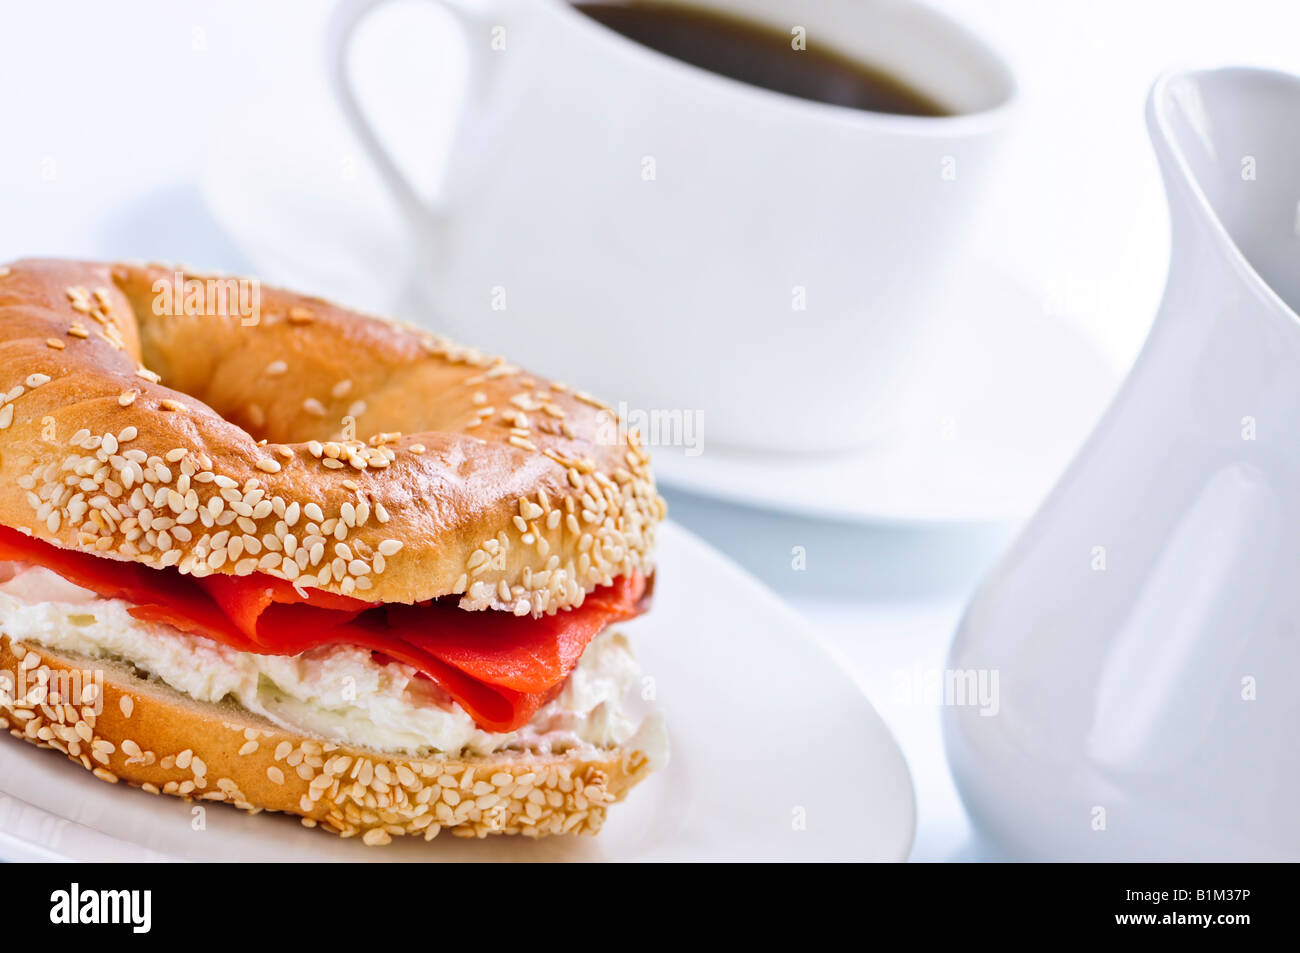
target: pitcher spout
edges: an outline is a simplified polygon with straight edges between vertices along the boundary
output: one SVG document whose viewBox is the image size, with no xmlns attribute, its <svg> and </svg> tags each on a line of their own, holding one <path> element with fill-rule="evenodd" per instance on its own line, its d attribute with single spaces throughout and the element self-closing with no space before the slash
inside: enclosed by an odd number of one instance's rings
<svg viewBox="0 0 1300 953">
<path fill-rule="evenodd" d="M 1155 82 L 1147 102 L 1147 124 L 1166 188 L 1172 230 L 1170 285 L 1210 268 L 1223 280 L 1233 281 L 1287 320 L 1295 323 L 1300 302 L 1300 138 L 1293 133 L 1300 116 L 1300 79 L 1284 73 L 1250 68 L 1170 71 Z"/>
</svg>

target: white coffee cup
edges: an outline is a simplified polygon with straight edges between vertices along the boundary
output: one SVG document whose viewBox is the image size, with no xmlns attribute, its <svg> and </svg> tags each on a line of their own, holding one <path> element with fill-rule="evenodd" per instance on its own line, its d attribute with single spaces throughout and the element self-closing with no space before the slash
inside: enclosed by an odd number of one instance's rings
<svg viewBox="0 0 1300 953">
<path fill-rule="evenodd" d="M 815 45 L 822 43 L 898 78 L 955 113 L 941 118 L 879 114 L 809 101 L 735 81 L 651 50 L 599 24 L 560 0 L 436 0 L 463 22 L 470 63 L 467 93 L 436 206 L 421 198 L 376 136 L 351 87 L 346 59 L 354 27 L 383 0 L 355 0 L 336 14 L 331 48 L 335 87 L 357 134 L 409 219 L 421 262 L 419 282 L 441 330 L 633 411 L 693 413 L 712 443 L 768 450 L 836 449 L 859 445 L 885 432 L 893 421 L 893 404 L 971 229 L 997 140 L 1018 94 L 1009 68 L 966 29 L 910 0 L 823 0 L 799 5 L 795 23 L 787 0 L 690 0 L 690 5 L 734 13 Z"/>
</svg>

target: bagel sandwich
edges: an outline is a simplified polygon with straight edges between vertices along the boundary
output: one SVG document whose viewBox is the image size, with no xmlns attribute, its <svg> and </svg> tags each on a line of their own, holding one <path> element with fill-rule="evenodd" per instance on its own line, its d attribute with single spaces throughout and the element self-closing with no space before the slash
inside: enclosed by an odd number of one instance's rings
<svg viewBox="0 0 1300 953">
<path fill-rule="evenodd" d="M 398 836 L 595 833 L 612 805 L 667 757 L 659 716 L 635 717 L 627 703 L 641 680 L 627 639 L 613 627 L 645 611 L 654 585 L 654 533 L 665 512 L 637 433 L 608 427 L 609 410 L 588 395 L 424 331 L 251 282 L 150 265 L 24 259 L 0 270 L 0 725 L 14 737 L 60 752 L 101 779 L 163 794 L 299 815 L 304 823 L 378 846 Z"/>
</svg>

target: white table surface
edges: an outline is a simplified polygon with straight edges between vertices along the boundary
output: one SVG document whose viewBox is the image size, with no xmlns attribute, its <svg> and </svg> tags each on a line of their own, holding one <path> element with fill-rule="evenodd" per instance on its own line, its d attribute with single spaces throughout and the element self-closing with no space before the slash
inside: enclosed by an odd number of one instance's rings
<svg viewBox="0 0 1300 953">
<path fill-rule="evenodd" d="M 246 263 L 218 231 L 197 197 L 195 174 L 213 137 L 240 135 L 238 105 L 271 89 L 300 88 L 303 95 L 324 95 L 320 36 L 325 4 L 299 0 L 178 3 L 158 0 L 122 7 L 86 0 L 74 3 L 26 4 L 10 13 L 0 39 L 0 77 L 8 136 L 0 155 L 0 260 L 36 254 L 181 260 L 237 272 Z M 943 0 L 937 3 L 985 33 L 1019 70 L 1025 89 L 1024 130 L 1012 146 L 983 247 L 1042 291 L 1045 309 L 1079 322 L 1121 368 L 1133 359 L 1158 301 L 1166 252 L 1163 202 L 1140 119 L 1145 90 L 1160 67 L 1181 62 L 1247 62 L 1300 70 L 1294 4 L 1256 0 L 1218 3 L 1195 0 Z M 909 530 L 845 526 L 765 513 L 669 492 L 674 517 L 758 575 L 836 643 L 900 742 L 916 782 L 919 816 L 914 860 L 980 859 L 990 855 L 975 845 L 943 757 L 937 709 L 909 703 L 898 694 L 894 673 L 941 667 L 949 640 L 975 582 L 1013 535 L 1014 527 Z M 795 572 L 789 563 L 792 546 L 806 547 L 808 569 Z M 446 97 L 456 85 L 436 84 Z"/>
</svg>

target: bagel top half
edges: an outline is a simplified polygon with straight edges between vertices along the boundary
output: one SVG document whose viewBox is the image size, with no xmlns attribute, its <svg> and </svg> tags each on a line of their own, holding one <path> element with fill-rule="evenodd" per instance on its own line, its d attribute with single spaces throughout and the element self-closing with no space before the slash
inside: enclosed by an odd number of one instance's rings
<svg viewBox="0 0 1300 953">
<path fill-rule="evenodd" d="M 637 434 L 615 426 L 611 412 L 586 395 L 433 335 L 292 293 L 260 287 L 257 313 L 236 306 L 235 280 L 187 274 L 165 267 L 27 259 L 0 269 L 0 522 L 62 547 L 199 575 L 264 573 L 318 589 L 372 601 L 413 603 L 458 593 L 463 607 L 539 615 L 580 604 L 588 591 L 631 572 L 649 573 L 656 525 L 665 513 Z M 174 291 L 191 288 L 189 307 Z"/>
</svg>

